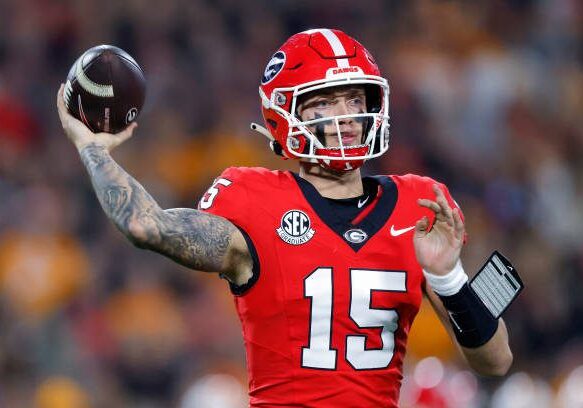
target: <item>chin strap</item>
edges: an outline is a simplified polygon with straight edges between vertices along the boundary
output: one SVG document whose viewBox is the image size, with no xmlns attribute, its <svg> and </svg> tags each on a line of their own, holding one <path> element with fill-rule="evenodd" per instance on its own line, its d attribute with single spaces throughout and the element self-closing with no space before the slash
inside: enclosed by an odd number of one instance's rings
<svg viewBox="0 0 583 408">
<path fill-rule="evenodd" d="M 283 149 L 280 143 L 276 141 L 269 131 L 264 127 L 256 123 L 252 122 L 250 125 L 251 130 L 255 131 L 266 137 L 269 141 L 269 145 L 272 151 L 277 155 L 284 157 Z"/>
</svg>

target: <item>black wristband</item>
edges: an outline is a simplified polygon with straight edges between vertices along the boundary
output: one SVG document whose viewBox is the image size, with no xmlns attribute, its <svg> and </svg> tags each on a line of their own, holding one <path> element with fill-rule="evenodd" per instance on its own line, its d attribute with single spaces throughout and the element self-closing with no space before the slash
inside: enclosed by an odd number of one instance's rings
<svg viewBox="0 0 583 408">
<path fill-rule="evenodd" d="M 450 296 L 439 296 L 448 312 L 453 329 L 457 340 L 460 345 L 469 348 L 475 348 L 484 344 L 490 340 L 496 332 L 498 325 L 498 320 L 493 317 L 478 297 L 474 293 L 466 283 L 462 287 L 458 293 Z"/>
</svg>

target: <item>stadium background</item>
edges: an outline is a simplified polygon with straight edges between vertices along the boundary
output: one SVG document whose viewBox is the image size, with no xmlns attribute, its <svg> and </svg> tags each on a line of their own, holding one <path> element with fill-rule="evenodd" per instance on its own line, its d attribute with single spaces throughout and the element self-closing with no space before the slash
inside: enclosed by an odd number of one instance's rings
<svg viewBox="0 0 583 408">
<path fill-rule="evenodd" d="M 583 204 L 583 3 L 574 0 L 448 1 L 287 1 L 187 0 L 167 2 L 136 0 L 122 2 L 82 1 L 0 0 L 0 407 L 237 407 L 245 405 L 244 352 L 238 323 L 227 287 L 215 276 L 190 272 L 159 256 L 133 248 L 102 214 L 74 148 L 62 134 L 55 109 L 55 93 L 80 52 L 101 42 L 117 45 L 134 55 L 145 71 L 148 83 L 147 101 L 135 137 L 116 151 L 114 157 L 166 207 L 193 207 L 213 178 L 229 165 L 262 165 L 275 168 L 294 167 L 272 155 L 264 139 L 248 131 L 248 122 L 260 120 L 257 85 L 269 56 L 292 33 L 313 27 L 337 27 L 358 38 L 376 57 L 391 86 L 391 150 L 367 169 L 384 173 L 420 172 L 446 182 L 465 212 L 470 239 L 463 256 L 467 271 L 475 271 L 495 247 L 512 258 L 528 287 L 506 315 L 515 362 L 508 377 L 498 380 L 478 378 L 469 373 L 437 326 L 435 317 L 424 308 L 412 331 L 402 401 L 403 407 L 583 407 Z"/>
</svg>

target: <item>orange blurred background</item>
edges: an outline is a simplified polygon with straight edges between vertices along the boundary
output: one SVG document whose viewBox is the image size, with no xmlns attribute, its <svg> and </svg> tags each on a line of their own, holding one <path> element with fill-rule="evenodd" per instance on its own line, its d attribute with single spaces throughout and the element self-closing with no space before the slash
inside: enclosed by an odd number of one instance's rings
<svg viewBox="0 0 583 408">
<path fill-rule="evenodd" d="M 227 286 L 215 276 L 186 270 L 159 256 L 132 247 L 103 215 L 76 153 L 60 130 L 54 101 L 57 90 L 75 59 L 87 48 L 102 43 L 114 44 L 131 53 L 144 69 L 148 83 L 147 100 L 135 137 L 117 150 L 113 156 L 152 193 L 163 207 L 193 207 L 211 182 L 228 165 L 251 165 L 293 169 L 295 164 L 275 158 L 262 136 L 250 133 L 249 121 L 261 121 L 257 88 L 264 66 L 278 46 L 292 33 L 315 27 L 339 28 L 358 39 L 374 54 L 390 84 L 391 148 L 386 155 L 367 165 L 367 173 L 421 173 L 445 182 L 465 213 L 469 240 L 462 257 L 467 271 L 476 271 L 494 248 L 512 258 L 527 287 L 505 316 L 516 361 L 508 377 L 494 380 L 471 375 L 431 311 L 424 306 L 411 332 L 402 407 L 582 407 L 583 360 L 583 3 L 574 0 L 448 1 L 331 1 L 184 0 L 165 2 L 0 0 L 0 407 L 82 408 L 87 407 L 238 407 L 246 405 L 245 359 L 239 325 Z"/>
</svg>

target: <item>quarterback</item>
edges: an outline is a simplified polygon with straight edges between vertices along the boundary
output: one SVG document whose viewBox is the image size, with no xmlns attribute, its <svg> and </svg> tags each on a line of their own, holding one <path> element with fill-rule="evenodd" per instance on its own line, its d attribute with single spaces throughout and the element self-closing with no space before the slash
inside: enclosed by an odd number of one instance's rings
<svg viewBox="0 0 583 408">
<path fill-rule="evenodd" d="M 274 54 L 265 68 L 259 89 L 264 125 L 251 124 L 253 128 L 268 138 L 274 153 L 299 162 L 298 172 L 274 171 L 262 168 L 229 168 L 216 178 L 195 209 L 162 209 L 143 187 L 114 161 L 109 152 L 132 135 L 135 124 L 118 134 L 93 133 L 65 110 L 61 87 L 56 100 L 64 132 L 77 148 L 105 213 L 136 246 L 158 252 L 194 270 L 220 273 L 229 283 L 241 322 L 248 363 L 250 406 L 255 407 L 397 407 L 407 338 L 423 296 L 427 296 L 471 368 L 483 375 L 505 375 L 513 360 L 503 319 L 493 317 L 471 291 L 459 257 L 465 239 L 464 216 L 444 185 L 417 175 L 362 177 L 360 169 L 364 161 L 383 155 L 389 148 L 389 88 L 371 55 L 360 43 L 339 30 L 315 29 L 293 35 Z"/>
</svg>

